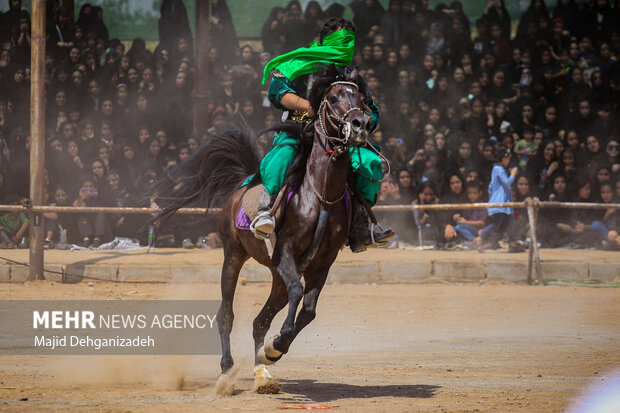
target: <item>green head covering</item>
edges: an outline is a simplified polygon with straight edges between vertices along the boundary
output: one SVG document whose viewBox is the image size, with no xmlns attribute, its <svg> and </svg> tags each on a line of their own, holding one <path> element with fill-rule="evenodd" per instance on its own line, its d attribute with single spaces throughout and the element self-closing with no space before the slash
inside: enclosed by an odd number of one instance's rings
<svg viewBox="0 0 620 413">
<path fill-rule="evenodd" d="M 272 59 L 265 67 L 262 81 L 263 85 L 268 78 L 270 73 L 275 69 L 279 70 L 288 80 L 293 80 L 299 76 L 315 72 L 317 66 L 323 64 L 330 64 L 334 63 L 338 66 L 345 66 L 351 63 L 353 60 L 355 40 L 355 35 L 353 29 L 342 29 L 334 32 L 325 37 L 322 43 L 316 42 L 311 43 L 308 47 L 302 47 Z"/>
</svg>

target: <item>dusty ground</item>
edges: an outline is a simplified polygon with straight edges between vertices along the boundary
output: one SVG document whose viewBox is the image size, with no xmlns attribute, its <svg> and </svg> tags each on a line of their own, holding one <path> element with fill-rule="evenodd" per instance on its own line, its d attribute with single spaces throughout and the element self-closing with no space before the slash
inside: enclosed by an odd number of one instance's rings
<svg viewBox="0 0 620 413">
<path fill-rule="evenodd" d="M 288 404 L 315 403 L 339 407 L 333 411 L 354 412 L 385 412 L 417 411 L 545 412 L 561 411 L 588 386 L 604 379 L 620 364 L 620 288 L 533 287 L 514 285 L 441 284 L 431 285 L 328 285 L 320 299 L 317 319 L 303 331 L 283 359 L 270 370 L 283 385 L 280 395 L 259 395 L 251 392 L 253 382 L 251 372 L 251 322 L 268 294 L 267 284 L 249 284 L 237 289 L 233 352 L 239 369 L 234 397 L 216 398 L 213 391 L 219 368 L 218 356 L 184 357 L 146 357 L 0 356 L 0 387 L 17 387 L 13 389 L 0 389 L 0 411 L 273 411 Z M 44 283 L 20 285 L 0 285 L 1 299 L 75 299 L 220 298 L 218 285 L 198 284 L 176 286 L 96 283 L 91 291 L 86 283 L 67 285 Z M 273 324 L 280 328 L 281 316 Z"/>
</svg>

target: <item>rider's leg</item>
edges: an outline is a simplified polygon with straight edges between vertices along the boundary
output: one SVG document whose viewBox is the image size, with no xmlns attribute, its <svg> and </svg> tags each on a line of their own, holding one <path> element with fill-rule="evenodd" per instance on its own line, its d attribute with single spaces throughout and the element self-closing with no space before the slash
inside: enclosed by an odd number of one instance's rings
<svg viewBox="0 0 620 413">
<path fill-rule="evenodd" d="M 380 187 L 380 182 L 383 172 L 382 170 L 381 159 L 375 152 L 365 148 L 357 148 L 351 150 L 351 173 L 355 173 L 355 182 L 363 197 L 370 206 L 373 206 Z M 389 229 L 381 231 L 374 229 L 371 237 L 371 229 L 369 226 L 369 218 L 368 213 L 362 204 L 358 202 L 353 202 L 353 213 L 352 226 L 349 235 L 349 243 L 350 247 L 353 252 L 364 252 L 368 247 L 378 243 L 384 243 L 393 237 L 395 233 Z"/>
<path fill-rule="evenodd" d="M 263 184 L 263 190 L 259 201 L 258 214 L 251 224 L 254 234 L 258 238 L 263 238 L 273 233 L 275 225 L 275 220 L 270 214 L 270 210 L 277 195 L 284 182 L 288 169 L 294 160 L 297 153 L 298 147 L 297 141 L 286 134 L 286 132 L 282 132 L 275 137 L 273 149 L 265 156 L 260 165 L 260 172 Z"/>
</svg>

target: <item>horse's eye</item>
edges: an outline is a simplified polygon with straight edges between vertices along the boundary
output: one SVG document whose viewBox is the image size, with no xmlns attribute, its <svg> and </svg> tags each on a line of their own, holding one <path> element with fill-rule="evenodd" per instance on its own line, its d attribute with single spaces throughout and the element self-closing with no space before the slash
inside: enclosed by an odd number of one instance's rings
<svg viewBox="0 0 620 413">
<path fill-rule="evenodd" d="M 332 95 L 331 97 L 330 95 L 329 101 L 331 104 L 335 104 L 338 103 L 338 97 L 334 95 Z"/>
</svg>

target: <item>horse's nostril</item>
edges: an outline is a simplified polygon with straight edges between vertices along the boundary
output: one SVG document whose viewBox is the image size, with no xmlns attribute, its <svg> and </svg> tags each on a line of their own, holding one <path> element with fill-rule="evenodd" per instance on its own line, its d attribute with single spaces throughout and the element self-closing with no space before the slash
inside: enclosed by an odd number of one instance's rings
<svg viewBox="0 0 620 413">
<path fill-rule="evenodd" d="M 354 129 L 360 129 L 362 125 L 361 121 L 357 119 L 354 119 L 352 122 L 352 127 L 353 125 Z"/>
</svg>

